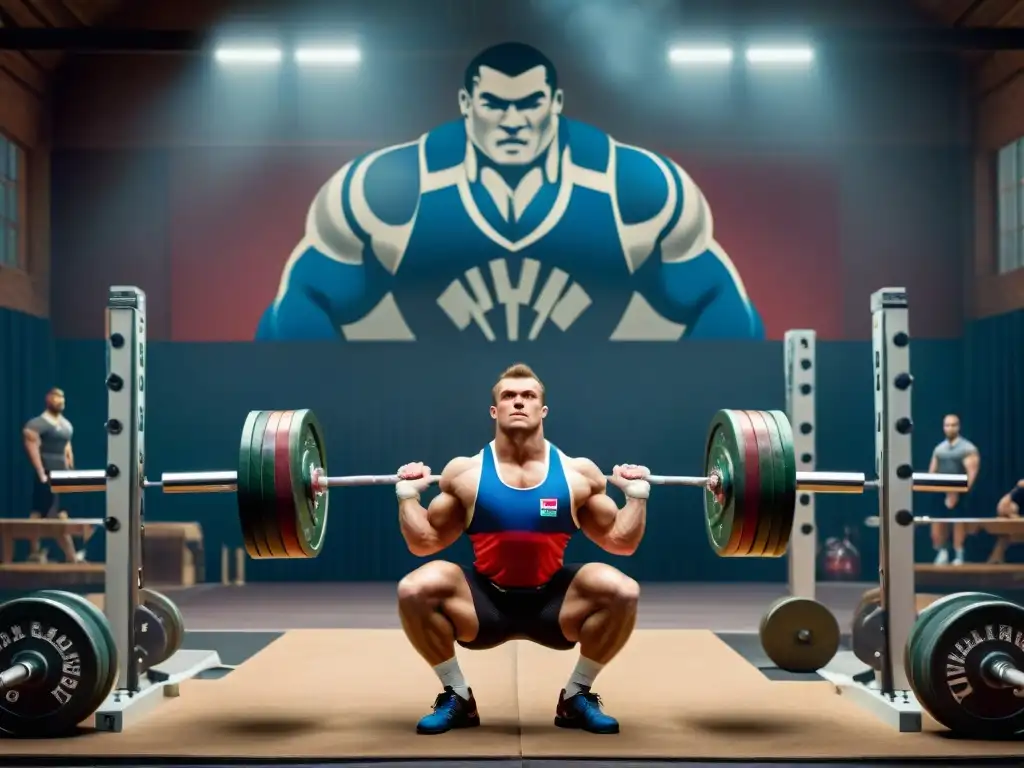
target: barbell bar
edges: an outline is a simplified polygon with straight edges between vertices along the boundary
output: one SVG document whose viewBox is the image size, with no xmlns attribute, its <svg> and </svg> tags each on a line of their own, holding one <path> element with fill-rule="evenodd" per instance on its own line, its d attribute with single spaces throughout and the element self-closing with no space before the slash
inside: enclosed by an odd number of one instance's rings
<svg viewBox="0 0 1024 768">
<path fill-rule="evenodd" d="M 914 516 L 913 521 L 915 525 L 940 524 L 954 523 L 996 525 L 1008 527 L 1015 526 L 1024 526 L 1024 518 L 1010 518 L 997 516 L 989 517 L 948 517 Z M 865 518 L 865 527 L 879 528 L 879 516 L 870 516 Z"/>
<path fill-rule="evenodd" d="M 237 471 L 188 471 L 162 473 L 159 480 L 143 480 L 143 488 L 160 488 L 165 494 L 180 494 L 233 493 L 237 491 Z M 864 473 L 816 471 L 797 471 L 796 476 L 797 491 L 840 494 L 858 494 L 879 488 L 878 480 L 869 480 Z M 57 470 L 50 473 L 50 488 L 59 493 L 103 492 L 106 488 L 107 474 L 104 470 Z M 933 492 L 959 493 L 967 491 L 967 475 L 915 472 L 912 476 L 912 487 L 914 492 Z M 395 474 L 389 475 L 313 476 L 311 489 L 322 491 L 332 488 L 386 485 L 396 485 L 402 478 Z M 707 476 L 650 475 L 646 479 L 652 485 L 696 487 L 714 489 L 718 487 L 719 476 L 713 473 Z M 432 475 L 427 478 L 431 484 L 440 481 L 440 475 Z"/>
<path fill-rule="evenodd" d="M 325 535 L 331 488 L 373 485 L 393 485 L 400 480 L 396 474 L 333 476 L 328 473 L 324 432 L 312 411 L 250 411 L 242 430 L 237 471 L 163 473 L 158 480 L 142 479 L 142 488 L 160 488 L 165 493 L 204 493 L 235 492 L 240 524 L 247 551 L 254 558 L 311 558 L 320 553 Z M 656 475 L 648 478 L 652 484 L 702 487 L 705 528 L 713 551 L 724 557 L 778 557 L 786 552 L 792 531 L 797 491 L 854 494 L 881 487 L 861 473 L 837 472 L 797 472 L 792 430 L 786 415 L 778 411 L 721 410 L 713 418 L 705 447 L 704 473 L 700 476 Z M 55 492 L 103 491 L 120 473 L 118 466 L 102 470 L 52 471 L 49 483 Z M 902 474 L 917 492 L 959 492 L 967 489 L 967 476 L 913 473 L 908 466 Z"/>
</svg>

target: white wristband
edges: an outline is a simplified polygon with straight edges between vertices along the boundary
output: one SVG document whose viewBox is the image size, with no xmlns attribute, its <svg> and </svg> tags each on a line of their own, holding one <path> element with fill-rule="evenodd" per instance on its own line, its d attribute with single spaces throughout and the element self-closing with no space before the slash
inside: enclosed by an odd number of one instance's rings
<svg viewBox="0 0 1024 768">
<path fill-rule="evenodd" d="M 628 483 L 623 490 L 626 497 L 632 499 L 645 500 L 649 498 L 650 488 L 649 482 L 642 480 L 633 480 Z"/>
<path fill-rule="evenodd" d="M 416 499 L 417 501 L 420 497 L 420 492 L 412 481 L 402 480 L 396 483 L 395 490 L 397 498 L 401 501 Z"/>
</svg>

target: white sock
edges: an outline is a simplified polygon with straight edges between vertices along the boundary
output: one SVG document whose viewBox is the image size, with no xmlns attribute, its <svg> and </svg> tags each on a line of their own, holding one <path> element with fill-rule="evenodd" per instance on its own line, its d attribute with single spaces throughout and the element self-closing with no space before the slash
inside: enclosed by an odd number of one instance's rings
<svg viewBox="0 0 1024 768">
<path fill-rule="evenodd" d="M 955 557 L 963 560 L 964 556 L 964 549 L 962 548 L 960 549 L 954 549 Z"/>
<path fill-rule="evenodd" d="M 433 668 L 444 687 L 451 687 L 455 693 L 465 700 L 470 699 L 470 691 L 459 665 L 457 657 L 453 656 L 452 658 L 434 667 Z"/>
<path fill-rule="evenodd" d="M 566 690 L 565 697 L 569 698 L 579 693 L 584 689 L 589 689 L 604 665 L 581 656 L 580 657 L 569 679 L 565 689 Z"/>
</svg>

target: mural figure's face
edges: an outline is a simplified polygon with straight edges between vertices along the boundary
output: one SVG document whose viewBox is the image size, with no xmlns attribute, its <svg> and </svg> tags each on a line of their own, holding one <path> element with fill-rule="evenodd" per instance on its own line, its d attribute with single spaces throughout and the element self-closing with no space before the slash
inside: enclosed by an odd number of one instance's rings
<svg viewBox="0 0 1024 768">
<path fill-rule="evenodd" d="M 475 82 L 472 94 L 461 88 L 459 93 L 460 109 L 465 118 L 469 138 L 478 149 L 499 165 L 523 165 L 531 163 L 548 148 L 557 131 L 557 116 L 562 112 L 563 94 L 561 88 L 553 92 L 546 80 L 546 70 L 541 65 L 514 77 L 485 66 L 481 68 Z"/>
</svg>

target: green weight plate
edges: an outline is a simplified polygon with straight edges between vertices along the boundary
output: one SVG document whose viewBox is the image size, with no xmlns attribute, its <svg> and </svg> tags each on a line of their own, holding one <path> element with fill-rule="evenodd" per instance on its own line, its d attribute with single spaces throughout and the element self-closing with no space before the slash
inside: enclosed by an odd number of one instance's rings
<svg viewBox="0 0 1024 768">
<path fill-rule="evenodd" d="M 261 455 L 264 434 L 271 412 L 267 411 L 252 411 L 243 430 L 242 443 L 240 447 L 238 482 L 236 497 L 240 522 L 247 551 L 250 557 L 257 559 L 272 557 L 266 538 L 265 526 L 263 519 L 263 501 Z"/>
<path fill-rule="evenodd" d="M 106 650 L 97 661 L 97 689 L 95 693 L 98 698 L 93 709 L 98 708 L 107 697 L 117 681 L 118 669 L 117 647 L 112 628 L 104 612 L 81 594 L 58 590 L 39 590 L 31 595 L 55 600 L 64 604 L 76 611 L 90 623 L 97 646 L 101 651 Z"/>
<path fill-rule="evenodd" d="M 782 488 L 781 492 L 777 492 L 776 518 L 773 519 L 772 534 L 765 556 L 781 557 L 787 552 L 794 525 L 795 507 L 797 500 L 796 471 L 796 461 L 792 429 L 787 415 L 779 410 L 765 411 L 765 418 L 775 422 L 776 428 L 772 433 L 779 441 L 775 455 L 775 462 L 779 472 L 776 488 Z"/>
<path fill-rule="evenodd" d="M 23 663 L 32 665 L 38 672 L 30 683 L 9 688 L 0 699 L 0 732 L 20 737 L 51 737 L 70 734 L 102 704 L 103 658 L 109 661 L 110 651 L 90 615 L 71 602 L 49 596 L 32 595 L 0 604 L 0 625 L 4 642 L 0 647 L 0 669 L 8 669 Z"/>
<path fill-rule="evenodd" d="M 258 557 L 259 548 L 255 540 L 253 526 L 246 523 L 250 518 L 249 511 L 258 495 L 258 491 L 254 494 L 249 476 L 250 454 L 255 426 L 261 411 L 250 411 L 246 418 L 242 430 L 239 453 L 238 473 L 236 491 L 236 502 L 238 509 L 241 529 L 243 540 L 246 550 L 251 557 Z"/>
<path fill-rule="evenodd" d="M 314 474 L 327 475 L 326 449 L 320 424 L 313 412 L 309 410 L 298 410 L 292 419 L 289 432 L 288 453 L 290 467 L 292 524 L 296 532 L 299 544 L 305 557 L 316 557 L 323 549 L 328 518 L 329 494 L 326 490 L 315 492 L 312 486 Z"/>
<path fill-rule="evenodd" d="M 1017 670 L 1024 669 L 1024 651 L 1021 647 L 1024 634 L 1024 607 L 999 599 L 953 603 L 930 621 L 915 646 L 919 688 L 918 697 L 923 708 L 937 721 L 958 735 L 982 739 L 1016 738 L 1024 735 L 1024 700 L 1013 687 L 1005 686 L 987 672 L 996 661 L 1004 661 Z"/>
<path fill-rule="evenodd" d="M 756 497 L 751 498 L 751 493 L 759 487 L 759 468 L 756 442 L 752 438 L 748 420 L 737 411 L 721 410 L 715 414 L 709 430 L 704 467 L 705 476 L 716 472 L 721 478 L 723 484 L 714 492 L 706 488 L 704 496 L 705 526 L 710 545 L 719 556 L 728 557 L 737 555 L 744 537 L 744 516 L 750 504 L 756 505 Z"/>
<path fill-rule="evenodd" d="M 779 473 L 776 468 L 775 444 L 778 440 L 772 438 L 776 428 L 773 420 L 767 419 L 763 411 L 745 411 L 753 426 L 758 447 L 761 484 L 761 489 L 758 506 L 758 520 L 757 529 L 748 556 L 755 557 L 764 557 L 772 534 L 774 521 L 778 514 L 776 509 L 781 488 Z"/>
<path fill-rule="evenodd" d="M 179 650 L 184 640 L 185 626 L 183 616 L 174 602 L 164 594 L 144 587 L 140 592 L 140 603 L 152 610 L 164 627 L 167 638 L 167 655 L 151 663 L 160 664 Z"/>
<path fill-rule="evenodd" d="M 950 610 L 955 610 L 961 606 L 977 602 L 1001 599 L 996 596 L 987 593 L 977 592 L 960 592 L 947 595 L 933 602 L 920 612 L 910 630 L 904 650 L 904 668 L 912 689 L 917 693 L 918 685 L 916 679 L 918 671 L 915 665 L 918 656 L 917 647 L 922 637 L 926 636 L 929 631 L 929 625 L 934 620 L 939 619 Z M 869 596 L 870 591 L 864 595 Z"/>
<path fill-rule="evenodd" d="M 276 485 L 277 441 L 282 419 L 289 412 L 283 411 L 272 411 L 269 416 L 263 437 L 260 457 L 261 489 L 261 518 L 270 558 L 289 558 L 281 532 L 278 513 L 278 501 Z"/>
<path fill-rule="evenodd" d="M 780 669 L 791 672 L 814 672 L 827 665 L 838 652 L 841 634 L 837 619 L 826 606 L 814 600 L 797 597 L 786 597 L 774 602 L 762 619 L 759 630 L 760 640 L 767 656 Z"/>
</svg>

